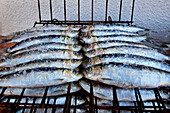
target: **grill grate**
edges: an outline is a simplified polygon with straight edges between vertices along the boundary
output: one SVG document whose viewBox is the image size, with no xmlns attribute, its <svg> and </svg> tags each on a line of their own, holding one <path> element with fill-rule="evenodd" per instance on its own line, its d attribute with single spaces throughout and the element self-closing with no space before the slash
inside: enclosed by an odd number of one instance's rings
<svg viewBox="0 0 170 113">
<path fill-rule="evenodd" d="M 54 112 L 58 109 L 62 109 L 63 111 L 63 113 L 70 113 L 71 109 L 73 110 L 73 113 L 77 113 L 76 112 L 77 109 L 81 109 L 88 110 L 88 112 L 93 113 L 97 113 L 101 110 L 110 110 L 114 113 L 124 111 L 124 110 L 132 112 L 160 112 L 165 113 L 170 111 L 170 109 L 166 109 L 164 102 L 164 101 L 161 97 L 158 89 L 156 88 L 151 90 L 154 90 L 156 100 L 149 101 L 154 105 L 150 106 L 145 106 L 140 93 L 140 89 L 136 88 L 135 87 L 135 91 L 136 101 L 134 102 L 134 106 L 122 106 L 118 100 L 116 91 L 117 89 L 118 88 L 114 86 L 112 87 L 113 91 L 113 102 L 112 106 L 99 106 L 97 102 L 98 102 L 98 98 L 93 96 L 93 84 L 91 81 L 90 88 L 90 93 L 89 95 L 86 91 L 82 90 L 76 93 L 74 93 L 75 97 L 75 102 L 73 103 L 72 104 L 71 99 L 73 94 L 70 93 L 71 88 L 71 84 L 70 82 L 67 90 L 67 94 L 64 96 L 66 97 L 65 104 L 63 105 L 56 105 L 56 99 L 61 96 L 47 96 L 48 88 L 47 86 L 42 97 L 28 96 L 23 96 L 26 89 L 27 88 L 23 88 L 19 95 L 4 95 L 5 91 L 9 88 L 4 87 L 1 92 L 0 97 L 0 105 L 1 111 L 5 113 L 8 112 L 15 112 L 19 110 L 22 110 L 22 113 L 27 109 L 30 109 L 30 113 L 32 113 L 36 112 L 36 110 L 40 109 L 44 109 L 44 113 L 46 113 L 50 108 L 52 113 L 56 113 Z M 82 95 L 87 95 L 90 99 L 90 101 L 84 105 L 77 105 L 77 100 L 78 96 L 84 96 Z M 42 101 L 38 103 L 36 101 L 38 98 Z M 49 103 L 52 98 L 54 101 L 54 103 Z M 24 103 L 20 101 L 24 99 L 26 99 Z M 28 100 L 32 100 L 31 102 Z"/>
<path fill-rule="evenodd" d="M 114 21 L 112 21 L 112 19 L 109 15 L 108 17 L 108 13 L 109 7 L 108 9 L 109 2 L 115 2 L 114 0 L 112 1 L 113 0 L 108 1 L 110 0 L 105 0 L 105 7 L 104 5 L 105 9 L 105 19 L 102 21 L 95 21 L 94 18 L 94 0 L 91 0 L 91 12 L 90 10 L 91 14 L 90 13 L 91 17 L 90 21 L 82 21 L 80 17 L 81 11 L 80 12 L 81 6 L 81 2 L 84 2 L 80 0 L 77 0 L 77 2 L 78 2 L 76 7 L 78 8 L 77 12 L 78 20 L 71 21 L 67 20 L 67 6 L 66 4 L 67 0 L 64 0 L 64 2 L 63 6 L 64 10 L 63 15 L 64 13 L 64 19 L 62 20 L 55 19 L 53 15 L 53 5 L 52 0 L 49 0 L 50 17 L 50 19 L 48 20 L 43 20 L 42 17 L 41 4 L 41 0 L 38 0 L 38 10 L 39 18 L 39 22 L 35 22 L 34 25 L 35 26 L 39 24 L 42 25 L 54 24 L 58 25 L 58 24 L 62 25 L 60 24 L 75 25 L 88 25 L 98 23 L 123 23 L 132 24 L 133 22 L 134 10 L 135 4 L 135 0 L 132 0 L 130 20 L 124 21 L 122 21 L 122 9 L 123 5 L 121 5 L 125 2 L 122 0 L 120 0 L 119 9 L 117 9 L 119 12 L 118 19 Z"/>
</svg>

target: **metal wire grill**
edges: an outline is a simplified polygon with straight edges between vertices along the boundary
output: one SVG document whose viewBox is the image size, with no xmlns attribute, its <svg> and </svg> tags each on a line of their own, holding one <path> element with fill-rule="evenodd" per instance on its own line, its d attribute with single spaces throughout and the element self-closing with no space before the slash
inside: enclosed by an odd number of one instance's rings
<svg viewBox="0 0 170 113">
<path fill-rule="evenodd" d="M 47 96 L 48 88 L 47 86 L 42 97 L 27 96 L 23 96 L 26 89 L 27 88 L 23 88 L 19 95 L 4 95 L 4 93 L 7 89 L 5 86 L 1 92 L 0 97 L 1 100 L 0 103 L 1 112 L 4 113 L 11 112 L 9 113 L 14 113 L 19 110 L 23 113 L 26 109 L 30 109 L 30 113 L 36 113 L 36 110 L 44 108 L 44 113 L 47 113 L 48 110 L 53 113 L 58 112 L 55 110 L 60 109 L 62 109 L 62 112 L 65 113 L 70 113 L 71 109 L 73 110 L 73 113 L 76 113 L 76 110 L 79 109 L 83 109 L 90 113 L 97 113 L 101 110 L 109 110 L 115 113 L 123 111 L 128 111 L 132 113 L 134 112 L 138 113 L 139 112 L 155 112 L 168 113 L 170 110 L 165 108 L 164 101 L 161 97 L 158 89 L 156 88 L 151 90 L 154 90 L 154 92 L 156 100 L 152 100 L 153 106 L 145 106 L 140 93 L 140 89 L 136 88 L 135 89 L 135 93 L 136 101 L 134 101 L 134 106 L 122 106 L 118 104 L 120 103 L 118 100 L 117 94 L 116 92 L 117 88 L 113 86 L 113 102 L 112 106 L 99 106 L 97 102 L 98 102 L 98 98 L 96 97 L 94 97 L 93 90 L 93 82 L 91 82 L 90 87 L 90 94 L 83 90 L 80 91 L 74 94 L 76 98 L 75 99 L 75 103 L 71 103 L 71 99 L 73 94 L 70 94 L 71 87 L 71 83 L 69 83 L 69 85 L 67 89 L 67 94 L 63 96 L 67 97 L 64 105 L 57 105 L 55 104 L 56 100 L 59 96 Z M 90 101 L 84 105 L 77 105 L 77 98 L 78 96 L 82 96 L 85 95 L 89 97 L 90 99 Z M 41 102 L 39 103 L 35 103 L 35 102 L 37 98 L 41 98 Z M 50 99 L 54 99 L 54 103 L 53 104 L 49 104 Z M 26 101 L 25 102 L 21 102 L 22 99 L 25 99 L 26 97 Z M 34 101 L 31 102 L 28 102 L 30 98 Z M 3 100 L 7 99 L 6 100 L 6 101 Z"/>
<path fill-rule="evenodd" d="M 77 11 L 78 15 L 76 16 L 78 16 L 78 20 L 71 21 L 67 20 L 67 4 L 66 6 L 67 0 L 64 0 L 64 5 L 63 3 L 64 11 L 64 20 L 59 20 L 54 18 L 53 13 L 53 7 L 56 7 L 52 5 L 52 0 L 49 0 L 50 17 L 50 19 L 48 20 L 43 20 L 42 18 L 41 1 L 42 0 L 38 0 L 38 10 L 39 18 L 39 22 L 35 22 L 34 25 L 35 27 L 38 24 L 44 25 L 53 24 L 58 24 L 62 25 L 60 24 L 75 25 L 86 25 L 98 23 L 123 23 L 132 24 L 133 22 L 134 10 L 135 4 L 135 0 L 132 0 L 131 14 L 130 17 L 131 19 L 126 21 L 122 21 L 122 9 L 123 5 L 122 5 L 125 0 L 120 0 L 119 9 L 116 10 L 119 10 L 119 15 L 117 20 L 112 21 L 112 19 L 109 15 L 108 17 L 108 13 L 109 7 L 108 6 L 109 2 L 114 2 L 114 0 L 112 1 L 113 0 L 108 1 L 110 0 L 105 0 L 105 3 L 102 4 L 105 4 L 105 19 L 102 21 L 94 21 L 94 0 L 90 0 L 91 2 L 91 20 L 89 21 L 82 21 L 80 17 L 81 13 L 81 2 L 82 2 L 81 0 L 77 0 L 77 6 L 78 10 Z"/>
<path fill-rule="evenodd" d="M 152 89 L 154 92 L 156 100 L 152 100 L 152 106 L 145 106 L 144 102 L 142 99 L 140 92 L 138 88 L 135 88 L 135 93 L 136 101 L 134 101 L 134 106 L 121 106 L 116 93 L 117 87 L 112 86 L 113 92 L 113 101 L 112 106 L 104 106 L 98 105 L 98 98 L 94 96 L 93 83 L 94 82 L 91 82 L 90 87 L 90 94 L 83 90 L 80 91 L 76 93 L 70 93 L 71 88 L 71 83 L 69 83 L 69 85 L 67 89 L 67 94 L 65 95 L 61 95 L 66 98 L 65 104 L 61 105 L 56 105 L 56 100 L 61 96 L 47 96 L 47 93 L 49 89 L 49 87 L 45 87 L 45 90 L 42 97 L 30 96 L 24 96 L 24 91 L 25 93 L 26 88 L 23 88 L 19 95 L 5 95 L 5 91 L 9 88 L 5 87 L 4 86 L 0 94 L 0 112 L 5 113 L 14 113 L 18 111 L 24 113 L 28 108 L 30 113 L 34 113 L 38 112 L 39 109 L 43 109 L 45 113 L 49 112 L 56 113 L 58 112 L 57 109 L 61 109 L 61 112 L 65 113 L 69 113 L 71 112 L 76 113 L 78 108 L 79 109 L 83 109 L 87 112 L 92 113 L 96 113 L 103 112 L 100 110 L 109 110 L 113 113 L 119 113 L 123 111 L 128 111 L 132 113 L 135 112 L 135 113 L 148 112 L 157 112 L 166 113 L 170 112 L 170 110 L 165 107 L 165 99 L 164 101 L 160 95 L 159 90 L 158 88 Z M 108 8 L 109 0 L 105 0 L 105 20 L 101 21 L 94 21 L 94 7 L 94 0 L 91 0 L 91 21 L 82 21 L 80 17 L 81 11 L 80 13 L 81 6 L 80 4 L 81 0 L 77 0 L 78 4 L 78 16 L 78 20 L 72 21 L 67 20 L 66 4 L 66 0 L 64 0 L 64 20 L 58 20 L 54 18 L 53 17 L 53 7 L 52 0 L 49 0 L 50 10 L 50 19 L 48 20 L 44 20 L 40 17 L 42 16 L 41 9 L 40 0 L 37 0 L 38 5 L 39 17 L 39 22 L 35 22 L 34 25 L 35 26 L 39 24 L 42 25 L 55 24 L 55 25 L 59 24 L 59 25 L 63 24 L 74 25 L 87 25 L 97 23 L 123 23 L 132 24 L 133 22 L 134 8 L 135 4 L 135 0 L 132 0 L 131 16 L 131 20 L 123 21 L 122 20 L 122 8 L 123 0 L 120 0 L 119 13 L 119 17 L 117 21 L 112 21 L 111 17 L 108 18 Z M 77 100 L 78 96 L 84 96 L 84 95 L 88 96 L 91 100 L 89 101 L 83 105 L 77 105 Z M 72 95 L 75 95 L 75 103 L 71 103 Z M 41 99 L 41 103 L 36 103 L 37 98 Z M 52 98 L 54 101 L 53 105 L 49 103 Z M 22 99 L 26 99 L 25 102 L 21 102 Z M 29 101 L 30 99 L 34 101 L 30 102 Z"/>
</svg>

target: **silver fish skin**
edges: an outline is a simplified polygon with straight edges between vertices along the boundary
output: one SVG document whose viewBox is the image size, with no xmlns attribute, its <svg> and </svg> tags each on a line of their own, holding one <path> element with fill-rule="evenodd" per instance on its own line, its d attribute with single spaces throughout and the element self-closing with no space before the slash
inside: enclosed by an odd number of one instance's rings
<svg viewBox="0 0 170 113">
<path fill-rule="evenodd" d="M 112 86 L 107 85 L 99 83 L 100 82 L 92 82 L 93 86 L 93 90 L 94 96 L 98 97 L 99 98 L 109 100 L 113 100 L 113 90 Z M 126 102 L 136 101 L 135 92 L 135 90 L 133 89 L 124 89 L 116 88 L 117 97 L 118 101 L 128 101 Z M 156 100 L 154 90 L 150 89 L 151 90 L 143 89 L 139 89 L 139 91 L 141 95 L 143 101 L 152 100 Z M 90 83 L 89 81 L 81 80 L 80 79 L 79 83 L 81 87 L 85 90 L 90 93 Z M 169 94 L 164 93 L 162 90 L 160 91 L 159 91 L 162 98 L 165 99 L 169 98 Z"/>
<path fill-rule="evenodd" d="M 87 68 L 94 65 L 103 64 L 107 64 L 113 62 L 118 63 L 122 63 L 126 65 L 130 64 L 131 65 L 140 65 L 144 66 L 151 67 L 162 70 L 169 72 L 170 72 L 170 65 L 165 63 L 161 61 L 156 60 L 143 57 L 139 56 L 135 56 L 126 54 L 122 55 L 108 55 L 110 56 L 105 55 L 100 57 L 100 56 L 95 57 L 85 60 L 85 62 L 83 62 L 83 66 L 86 68 Z"/>
<path fill-rule="evenodd" d="M 47 70 L 31 70 L 30 72 L 24 71 L 21 73 L 14 74 L 1 78 L 0 82 L 0 86 L 3 87 L 41 87 L 46 86 L 57 85 L 66 83 L 70 82 L 77 81 L 82 78 L 83 75 L 78 73 L 79 72 L 75 70 L 63 69 L 54 69 L 50 70 L 51 69 Z"/>
<path fill-rule="evenodd" d="M 42 67 L 45 68 L 53 67 L 58 68 L 64 68 L 73 70 L 74 69 L 78 67 L 82 62 L 81 60 L 61 60 L 57 59 L 49 60 L 51 59 L 47 60 L 46 59 L 42 61 L 34 61 L 36 62 L 32 61 L 24 64 L 15 65 L 14 63 L 15 66 L 14 67 L 12 63 L 12 67 L 9 67 L 1 68 L 2 71 L 0 71 L 0 76 L 2 76 L 18 72 L 25 70 L 31 69 L 42 68 Z"/>
<path fill-rule="evenodd" d="M 67 83 L 65 84 L 50 86 L 48 88 L 47 96 L 55 96 L 67 94 L 67 91 L 69 84 Z M 44 94 L 46 87 L 28 87 L 30 88 L 26 88 L 24 92 L 23 96 L 31 96 L 42 97 Z M 4 95 L 20 95 L 23 89 L 24 88 L 18 87 L 15 87 L 11 88 L 7 88 L 4 93 Z M 72 82 L 71 84 L 71 88 L 70 93 L 73 93 L 79 91 L 81 89 L 80 85 L 76 82 Z M 1 90 L 3 89 L 2 87 Z"/>
<path fill-rule="evenodd" d="M 132 88 L 136 87 L 141 88 L 153 88 L 170 85 L 170 73 L 162 71 L 156 69 L 148 68 L 143 68 L 135 66 L 131 67 L 133 66 L 118 64 L 107 64 L 103 65 L 98 65 L 91 67 L 88 68 L 83 71 L 83 73 L 85 76 L 85 78 L 92 80 L 101 82 L 106 84 L 113 85 L 120 87 L 127 88 Z"/>
<path fill-rule="evenodd" d="M 34 51 L 23 53 L 25 54 L 17 55 L 13 56 L 11 53 L 9 57 L 8 55 L 6 58 L 7 59 L 0 62 L 0 66 L 11 66 L 20 64 L 36 60 L 49 59 L 82 59 L 83 57 L 80 53 L 68 50 L 42 50 L 38 51 Z"/>
<path fill-rule="evenodd" d="M 34 51 L 36 50 L 40 50 L 44 49 L 42 50 L 55 49 L 62 49 L 75 51 L 79 51 L 82 47 L 81 45 L 71 45 L 65 44 L 55 43 L 51 42 L 53 43 L 42 43 L 34 45 L 29 46 L 25 45 L 21 46 L 23 45 L 19 46 L 19 45 L 13 48 L 6 49 L 8 50 L 6 51 L 8 52 L 1 54 L 5 56 L 10 54 L 12 53 L 13 55 L 20 54 L 24 52 Z"/>
<path fill-rule="evenodd" d="M 121 35 L 134 36 L 138 36 L 138 34 L 136 33 L 131 33 L 119 31 L 88 31 L 86 34 L 85 32 L 83 36 L 104 36 L 117 35 Z"/>
<path fill-rule="evenodd" d="M 41 37 L 53 35 L 53 36 L 57 35 L 55 36 L 67 36 L 72 38 L 77 37 L 78 37 L 79 32 L 73 31 L 54 31 L 56 32 L 51 31 L 49 32 L 39 32 L 27 33 L 23 35 L 14 36 L 16 35 L 12 36 L 11 40 L 12 39 L 10 42 L 20 42 L 20 41 L 28 39 L 34 37 L 40 37 L 41 35 Z"/>
<path fill-rule="evenodd" d="M 81 39 L 86 43 L 91 44 L 92 43 L 104 41 L 120 41 L 135 42 L 140 42 L 145 40 L 148 38 L 145 36 L 132 36 L 134 37 L 130 36 L 106 36 L 108 37 L 104 36 L 105 37 L 98 36 L 100 37 L 92 36 L 83 36 Z"/>
<path fill-rule="evenodd" d="M 16 45 L 8 49 L 7 50 L 8 53 L 11 52 L 19 50 L 25 48 L 29 47 L 33 45 L 38 45 L 38 44 L 40 45 L 44 43 L 44 44 L 47 43 L 61 44 L 65 45 L 64 44 L 68 46 L 69 48 L 69 45 L 73 45 L 73 48 L 72 49 L 76 50 L 80 48 L 78 44 L 79 43 L 77 39 L 66 37 L 57 37 L 59 36 L 50 37 L 46 36 L 48 37 L 33 38 L 19 42 L 20 43 L 16 43 Z"/>
<path fill-rule="evenodd" d="M 133 46 L 145 48 L 150 48 L 152 47 L 148 47 L 148 46 L 137 43 L 122 42 L 118 41 L 112 41 L 108 42 L 110 41 L 104 41 L 106 42 L 102 42 L 96 43 L 88 44 L 82 49 L 86 52 L 94 49 L 105 48 L 117 46 L 130 46 L 128 47 L 132 46 L 133 48 Z"/>
<path fill-rule="evenodd" d="M 32 33 L 36 32 L 34 33 L 41 32 L 39 33 L 44 32 L 59 31 L 67 31 L 65 30 L 72 31 L 76 31 L 80 30 L 80 27 L 78 26 L 62 26 L 58 25 L 57 27 L 57 25 L 53 26 L 55 25 L 52 25 L 48 26 L 39 26 L 30 28 L 22 31 L 12 33 L 8 36 L 19 36 L 30 33 Z"/>
<path fill-rule="evenodd" d="M 90 51 L 85 53 L 85 56 L 90 57 L 88 58 L 94 57 L 99 55 L 110 54 L 128 54 L 141 56 L 150 58 L 158 60 L 170 60 L 170 58 L 167 56 L 159 52 L 158 51 L 157 49 L 141 48 L 142 47 L 130 46 L 132 47 L 124 46 L 118 46 L 116 47 L 111 48 L 113 47 L 111 47 L 102 49 L 98 49 Z"/>
<path fill-rule="evenodd" d="M 82 30 L 82 32 L 85 32 L 93 30 L 116 30 L 128 32 L 136 32 L 148 30 L 146 29 L 135 26 L 131 26 L 119 25 L 108 25 L 110 26 L 102 25 L 94 25 L 92 26 L 85 26 Z"/>
</svg>

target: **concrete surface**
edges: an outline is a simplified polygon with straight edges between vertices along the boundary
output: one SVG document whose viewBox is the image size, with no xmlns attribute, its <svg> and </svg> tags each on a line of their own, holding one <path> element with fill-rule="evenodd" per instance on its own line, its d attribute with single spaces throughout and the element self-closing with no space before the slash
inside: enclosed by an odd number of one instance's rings
<svg viewBox="0 0 170 113">
<path fill-rule="evenodd" d="M 37 0 L 0 0 L 0 34 L 6 34 L 20 30 L 21 30 L 32 27 L 34 22 L 38 20 Z M 165 31 L 169 30 L 170 32 L 170 0 L 136 0 L 135 5 L 134 20 L 134 24 L 140 26 L 152 29 L 158 31 Z M 94 0 L 94 20 L 104 20 L 105 14 L 104 16 L 105 8 L 105 0 Z M 69 20 L 73 20 L 77 19 L 77 0 L 67 0 L 67 17 Z M 81 2 L 81 19 L 84 20 L 89 20 L 91 17 L 90 12 L 91 8 L 90 7 L 91 3 L 90 0 L 80 0 Z M 59 20 L 61 20 L 64 18 L 63 13 L 63 8 L 64 0 L 52 0 L 54 4 L 52 5 L 54 6 L 53 11 L 55 16 L 53 16 Z M 111 16 L 113 20 L 118 20 L 119 4 L 119 0 L 109 0 L 109 7 L 108 16 Z M 124 1 L 123 5 L 122 14 L 122 20 L 129 20 L 130 18 L 130 12 L 132 0 L 122 0 Z M 49 19 L 49 8 L 48 10 L 49 4 L 49 0 L 41 0 L 42 7 L 42 18 L 45 19 Z"/>
</svg>

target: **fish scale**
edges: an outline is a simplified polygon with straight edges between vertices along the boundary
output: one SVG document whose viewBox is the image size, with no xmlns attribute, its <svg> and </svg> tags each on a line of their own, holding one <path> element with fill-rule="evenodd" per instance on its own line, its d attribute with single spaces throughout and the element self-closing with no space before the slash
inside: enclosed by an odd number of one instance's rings
<svg viewBox="0 0 170 113">
<path fill-rule="evenodd" d="M 98 65 L 87 68 L 83 71 L 83 73 L 85 76 L 85 78 L 92 80 L 101 82 L 106 84 L 113 85 L 120 87 L 128 88 L 132 88 L 136 87 L 141 88 L 153 88 L 157 87 L 166 86 L 170 85 L 170 73 L 168 72 L 162 71 L 155 69 L 146 67 L 144 68 L 136 66 L 125 65 L 116 63 L 112 64 Z"/>
<path fill-rule="evenodd" d="M 86 68 L 91 66 L 100 64 L 104 63 L 102 64 L 107 64 L 113 62 L 118 63 L 122 63 L 128 65 L 128 64 L 131 65 L 140 65 L 144 66 L 151 67 L 162 70 L 169 72 L 170 72 L 170 68 L 169 64 L 167 64 L 161 61 L 148 58 L 140 56 L 136 56 L 127 54 L 116 54 L 106 55 L 108 54 L 100 56 L 99 56 L 88 59 L 83 62 L 83 66 Z"/>
<path fill-rule="evenodd" d="M 57 50 L 53 49 L 55 50 L 47 50 L 41 51 L 43 50 L 36 51 L 24 52 L 26 53 L 19 54 L 12 56 L 6 57 L 6 59 L 2 61 L 1 60 L 0 66 L 7 66 L 12 64 L 13 66 L 14 64 L 17 65 L 23 63 L 24 63 L 35 60 L 40 60 L 48 58 L 54 59 L 58 59 L 56 58 L 61 59 L 82 59 L 82 55 L 77 52 L 72 51 L 68 50 Z"/>
<path fill-rule="evenodd" d="M 22 71 L 22 72 L 9 75 L 6 76 L 0 79 L 0 83 L 1 87 L 39 87 L 46 86 L 57 85 L 66 83 L 70 82 L 77 81 L 82 78 L 82 74 L 80 74 L 75 70 L 63 69 L 55 68 L 51 68 L 45 69 L 47 68 L 44 68 L 40 69 L 34 69 Z M 33 78 L 35 79 L 32 79 Z"/>
<path fill-rule="evenodd" d="M 113 100 L 113 91 L 112 86 L 107 85 L 96 82 L 92 82 L 93 84 L 93 90 L 94 96 L 98 97 L 99 98 L 109 100 Z M 126 102 L 136 101 L 135 90 L 133 89 L 125 89 L 117 88 L 116 90 L 118 101 L 128 101 Z M 141 95 L 143 101 L 152 100 L 156 100 L 154 91 L 150 89 L 151 90 L 145 89 L 140 89 L 139 91 Z M 89 80 L 80 80 L 79 83 L 81 87 L 85 90 L 90 93 L 90 84 Z M 165 93 L 162 91 L 160 91 L 160 95 L 161 95 L 163 99 L 167 99 L 169 98 L 169 94 Z"/>
<path fill-rule="evenodd" d="M 81 63 L 83 61 L 79 60 L 67 60 L 51 59 L 43 59 L 45 60 L 40 60 L 28 62 L 28 63 L 21 64 L 15 65 L 17 64 L 11 64 L 7 66 L 9 67 L 7 67 L 2 68 L 1 66 L 0 75 L 3 76 L 14 73 L 19 72 L 25 70 L 38 68 L 42 68 L 43 66 L 43 68 L 47 67 L 45 68 L 54 67 L 59 68 L 74 69 L 78 67 Z"/>
<path fill-rule="evenodd" d="M 118 47 L 113 47 L 112 49 L 112 47 L 101 49 L 92 50 L 88 52 L 85 53 L 86 56 L 90 58 L 93 57 L 100 55 L 107 54 L 126 54 L 137 55 L 150 58 L 158 60 L 169 60 L 169 57 L 162 54 L 163 53 L 158 52 L 158 50 L 154 49 L 145 48 L 133 46 L 127 47 L 129 46 L 116 46 Z"/>
</svg>

